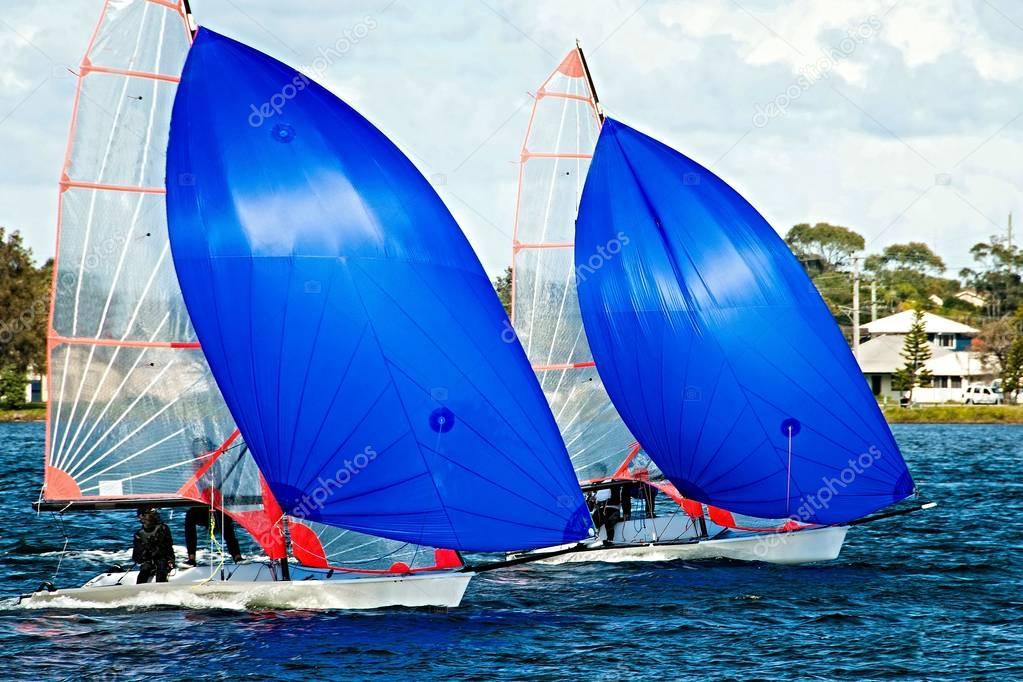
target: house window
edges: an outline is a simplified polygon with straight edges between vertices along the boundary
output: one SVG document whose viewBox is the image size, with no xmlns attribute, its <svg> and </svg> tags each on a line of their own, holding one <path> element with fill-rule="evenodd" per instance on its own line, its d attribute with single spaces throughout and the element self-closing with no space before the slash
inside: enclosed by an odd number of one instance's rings
<svg viewBox="0 0 1023 682">
<path fill-rule="evenodd" d="M 934 378 L 934 387 L 939 388 L 949 388 L 949 377 L 945 376 L 940 376 Z"/>
<path fill-rule="evenodd" d="M 940 347 L 953 348 L 955 347 L 955 335 L 951 334 L 937 334 L 937 342 Z"/>
<path fill-rule="evenodd" d="M 951 388 L 962 388 L 962 381 L 961 377 L 951 377 Z"/>
</svg>

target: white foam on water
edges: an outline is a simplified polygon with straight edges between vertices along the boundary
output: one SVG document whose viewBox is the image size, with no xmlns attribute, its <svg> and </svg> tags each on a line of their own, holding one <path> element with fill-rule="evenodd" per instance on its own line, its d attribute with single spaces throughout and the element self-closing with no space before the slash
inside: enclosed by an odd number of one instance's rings
<svg viewBox="0 0 1023 682">
<path fill-rule="evenodd" d="M 159 593 L 141 593 L 108 602 L 86 601 L 67 596 L 56 597 L 48 600 L 35 602 L 31 600 L 18 604 L 0 606 L 4 610 L 72 610 L 76 611 L 93 610 L 140 610 L 173 607 L 200 610 L 225 610 L 244 611 L 249 609 L 246 596 L 242 594 L 219 594 L 215 596 L 197 594 L 186 587 L 179 590 L 163 591 Z"/>
</svg>

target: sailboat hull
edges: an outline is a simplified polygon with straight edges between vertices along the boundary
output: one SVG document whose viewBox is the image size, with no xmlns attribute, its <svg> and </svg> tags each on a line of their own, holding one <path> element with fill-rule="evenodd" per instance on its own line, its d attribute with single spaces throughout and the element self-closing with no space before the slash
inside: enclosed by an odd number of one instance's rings
<svg viewBox="0 0 1023 682">
<path fill-rule="evenodd" d="M 839 556 L 848 528 L 837 526 L 789 532 L 763 533 L 751 533 L 728 531 L 721 536 L 703 540 L 662 541 L 639 544 L 624 544 L 604 546 L 560 555 L 537 562 L 545 564 L 560 564 L 576 562 L 658 562 L 680 560 L 701 560 L 722 559 L 792 565 L 829 561 Z"/>
<path fill-rule="evenodd" d="M 292 568 L 290 581 L 274 580 L 266 564 L 255 563 L 226 566 L 222 572 L 214 567 L 203 566 L 177 571 L 164 583 L 135 584 L 137 572 L 101 574 L 79 588 L 35 592 L 21 597 L 20 605 L 31 608 L 135 608 L 157 606 L 175 606 L 186 608 L 273 609 L 333 610 L 396 607 L 454 607 L 459 605 L 473 574 L 450 571 L 373 575 L 334 572 L 297 566 Z"/>
</svg>

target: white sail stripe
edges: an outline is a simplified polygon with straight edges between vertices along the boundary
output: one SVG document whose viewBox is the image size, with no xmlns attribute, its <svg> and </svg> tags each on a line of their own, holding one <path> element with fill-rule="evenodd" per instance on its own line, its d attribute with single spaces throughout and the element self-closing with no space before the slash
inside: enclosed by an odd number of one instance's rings
<svg viewBox="0 0 1023 682">
<path fill-rule="evenodd" d="M 114 295 L 122 273 L 128 250 L 132 242 L 130 235 L 133 229 L 124 237 L 121 251 L 95 334 L 96 338 L 100 338 Z M 158 81 L 153 81 L 151 96 L 152 105 L 149 112 L 147 128 L 143 148 L 143 155 L 138 174 L 138 185 L 142 184 L 149 159 L 156 116 L 156 109 L 158 101 Z M 156 61 L 157 65 L 162 55 L 167 12 L 162 12 L 160 39 L 157 45 Z M 131 228 L 135 228 L 141 216 L 144 196 L 140 194 L 137 198 L 136 206 L 130 224 Z M 129 333 L 140 308 L 140 304 L 137 304 L 131 320 L 126 327 L 122 340 L 126 338 Z M 148 286 L 146 291 L 140 299 L 148 292 Z"/>
<path fill-rule="evenodd" d="M 342 549 L 334 553 L 338 556 L 342 556 L 346 553 L 355 551 L 379 542 L 379 538 L 370 540 L 363 543 L 346 549 Z M 343 537 L 347 536 L 349 532 L 337 534 L 330 540 L 325 544 L 322 545 L 325 550 Z"/>
<path fill-rule="evenodd" d="M 561 424 L 561 418 L 565 411 L 569 406 L 572 402 L 572 399 L 577 389 L 577 386 L 572 386 L 569 392 L 569 394 L 561 408 L 556 416 L 556 420 L 559 425 Z M 562 432 L 572 423 L 570 422 L 562 428 Z"/>
<path fill-rule="evenodd" d="M 134 480 L 172 469 L 191 464 L 193 460 L 189 459 L 180 461 L 152 470 L 131 475 L 119 480 L 124 481 Z M 98 490 L 98 485 L 87 488 L 86 490 Z"/>
<path fill-rule="evenodd" d="M 175 364 L 175 360 L 171 359 L 157 374 L 153 379 L 111 426 L 90 449 L 79 463 L 87 461 L 88 455 L 92 453 L 106 437 L 149 392 Z M 126 441 L 172 406 L 180 399 L 184 392 L 179 392 L 175 397 L 140 425 L 134 429 L 126 436 L 109 448 L 101 455 L 90 462 L 85 470 L 88 470 L 104 459 Z M 73 470 L 66 472 L 73 477 L 80 472 Z"/>
<path fill-rule="evenodd" d="M 65 429 L 62 434 L 60 443 L 57 448 L 57 452 L 58 458 L 64 450 L 68 434 L 75 419 L 76 412 L 81 400 L 81 395 L 89 369 L 97 347 L 93 344 L 90 348 L 87 360 L 84 369 L 78 373 L 80 378 L 78 387 L 73 401 L 71 405 L 71 410 L 66 422 Z M 65 366 L 65 373 L 67 370 L 67 366 Z"/>
<path fill-rule="evenodd" d="M 60 421 L 67 376 L 67 367 L 70 361 L 70 357 L 71 345 L 66 345 L 65 351 L 60 390 L 57 396 L 57 400 L 56 407 L 51 409 L 54 416 L 54 422 L 49 440 L 47 444 L 50 450 L 48 460 L 51 465 L 57 466 L 53 453 L 52 443 L 59 433 Z M 47 357 L 50 364 L 49 372 L 52 372 L 53 361 L 53 357 Z M 49 396 L 52 405 L 53 395 Z"/>
<path fill-rule="evenodd" d="M 141 362 L 150 348 L 146 346 L 136 357 L 132 365 L 126 373 L 111 398 L 106 404 L 74 452 L 69 455 L 65 454 L 62 455 L 64 462 L 59 468 L 66 470 L 77 463 L 81 450 L 88 441 L 90 436 L 101 423 L 107 412 L 114 403 L 114 399 L 118 396 L 131 377 L 132 374 Z M 160 324 L 154 332 L 153 337 L 157 334 L 171 314 L 167 312 Z M 115 354 L 120 353 L 121 347 L 115 347 Z M 112 366 L 112 361 L 108 368 Z"/>
<path fill-rule="evenodd" d="M 77 335 L 78 310 L 85 265 L 97 199 L 95 192 L 91 199 L 88 213 L 76 288 L 72 318 L 71 336 Z M 105 150 L 95 182 L 103 183 L 110 159 L 114 141 L 127 97 L 128 86 L 130 81 L 129 77 L 124 77 L 121 92 Z M 136 58 L 142 43 L 143 32 L 139 31 L 133 52 L 132 61 Z M 143 13 L 143 24 L 150 5 L 146 3 Z M 84 90 L 84 75 L 83 75 L 81 85 Z M 81 112 L 75 111 L 76 117 Z"/>
<path fill-rule="evenodd" d="M 154 442 L 98 472 L 76 481 L 81 485 L 114 469 L 156 447 L 176 437 L 185 431 L 185 426 L 176 431 Z M 79 472 L 83 474 L 89 471 L 91 467 Z M 194 458 L 189 456 L 188 461 L 194 461 Z"/>
<path fill-rule="evenodd" d="M 527 357 L 532 360 L 535 356 L 532 351 L 533 340 L 535 336 L 534 331 L 535 314 L 538 307 L 539 284 L 542 259 L 538 254 L 533 280 L 532 302 L 530 311 L 529 334 L 526 351 Z M 552 164 L 552 171 L 548 196 L 546 203 L 543 224 L 537 243 L 545 243 L 550 219 L 550 211 L 553 200 L 559 160 L 555 159 Z M 565 99 L 562 108 L 561 122 L 554 148 L 560 152 L 561 141 L 566 113 L 569 100 Z M 539 107 L 539 101 L 534 103 L 534 108 Z"/>
<path fill-rule="evenodd" d="M 152 104 L 149 111 L 148 122 L 143 148 L 143 155 L 138 174 L 138 184 L 142 185 L 150 153 L 156 116 L 156 108 L 159 100 L 157 95 L 159 82 L 154 80 L 152 86 L 151 98 Z M 124 235 L 122 248 L 108 294 L 95 333 L 95 338 L 101 338 L 103 329 L 131 242 L 129 234 Z M 80 401 L 82 393 L 94 355 L 95 346 L 93 346 L 81 375 L 80 383 L 72 412 L 68 420 L 69 425 L 74 418 L 75 411 Z M 76 431 L 67 447 L 73 447 L 76 440 L 87 419 L 102 385 L 102 380 L 96 389 L 85 413 L 79 421 Z M 148 285 L 136 305 L 131 320 L 127 325 L 121 340 L 127 338 L 149 289 Z M 163 51 L 167 12 L 161 12 L 161 24 L 160 39 L 157 45 L 156 58 L 158 64 Z M 140 218 L 145 197 L 140 194 L 137 199 L 130 226 L 134 228 Z M 64 450 L 65 444 L 63 438 L 57 454 Z M 97 190 L 93 190 L 93 202 L 97 198 Z M 104 380 L 109 370 L 109 364 L 104 374 Z M 110 361 L 116 359 L 116 353 Z M 159 263 L 154 272 L 159 269 Z"/>
<path fill-rule="evenodd" d="M 78 271 L 72 316 L 71 336 L 77 336 L 78 313 L 83 279 L 97 200 L 97 194 L 94 192 L 91 198 L 85 225 L 85 231 Z M 95 182 L 103 182 L 116 135 L 118 123 L 121 118 L 126 99 L 129 79 L 125 78 L 104 153 Z M 66 382 L 69 365 L 66 361 L 62 370 L 62 389 L 57 406 L 58 420 L 63 403 L 64 393 L 63 388 Z M 133 52 L 133 57 L 138 54 L 142 43 L 142 34 L 140 30 Z M 58 453 L 62 452 L 69 428 L 62 435 L 61 442 L 57 449 Z M 67 421 L 72 422 L 77 406 L 77 397 Z M 80 77 L 79 89 L 85 89 L 84 74 Z M 81 101 L 74 115 L 77 119 L 80 113 Z M 143 22 L 149 7 L 147 2 L 143 14 Z M 59 259 L 54 268 L 60 270 Z M 70 143 L 77 146 L 77 139 Z"/>
<path fill-rule="evenodd" d="M 134 325 L 152 286 L 169 251 L 169 240 L 164 245 L 141 294 L 138 299 L 120 340 L 125 341 Z M 111 366 L 121 347 L 117 346 L 113 355 L 108 363 L 92 397 L 85 413 L 79 423 L 76 433 L 68 447 L 73 447 L 78 434 L 84 424 L 105 381 Z M 88 371 L 96 346 L 93 346 L 86 368 L 82 373 L 81 383 L 79 387 L 79 394 L 76 398 L 76 407 L 80 398 L 80 394 L 88 375 Z M 170 312 L 168 310 L 156 331 L 158 332 L 170 316 Z M 70 424 L 75 415 L 73 410 L 66 428 L 70 431 Z M 155 333 L 147 340 L 151 342 L 156 340 L 157 333 Z M 57 454 L 63 453 L 63 442 Z M 111 400 L 117 396 L 116 391 Z"/>
</svg>

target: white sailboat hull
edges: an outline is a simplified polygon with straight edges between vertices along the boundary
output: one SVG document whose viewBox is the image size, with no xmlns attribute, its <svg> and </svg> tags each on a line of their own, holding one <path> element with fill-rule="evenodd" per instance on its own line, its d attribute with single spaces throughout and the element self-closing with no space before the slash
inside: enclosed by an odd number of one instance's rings
<svg viewBox="0 0 1023 682">
<path fill-rule="evenodd" d="M 848 527 L 825 527 L 791 532 L 763 533 L 735 533 L 728 536 L 702 540 L 663 541 L 641 544 L 604 546 L 560 555 L 539 561 L 544 564 L 560 564 L 576 562 L 661 562 L 665 561 L 723 559 L 793 565 L 833 560 L 839 556 Z"/>
<path fill-rule="evenodd" d="M 459 605 L 473 573 L 442 571 L 405 574 L 351 574 L 297 566 L 292 568 L 290 581 L 274 580 L 266 564 L 244 563 L 224 567 L 223 572 L 207 565 L 176 571 L 166 583 L 135 584 L 138 572 L 100 574 L 80 588 L 41 591 L 21 596 L 20 605 L 31 608 L 111 608 L 163 606 L 194 608 L 338 610 L 343 609 L 371 609 L 389 607 L 455 607 Z"/>
</svg>

